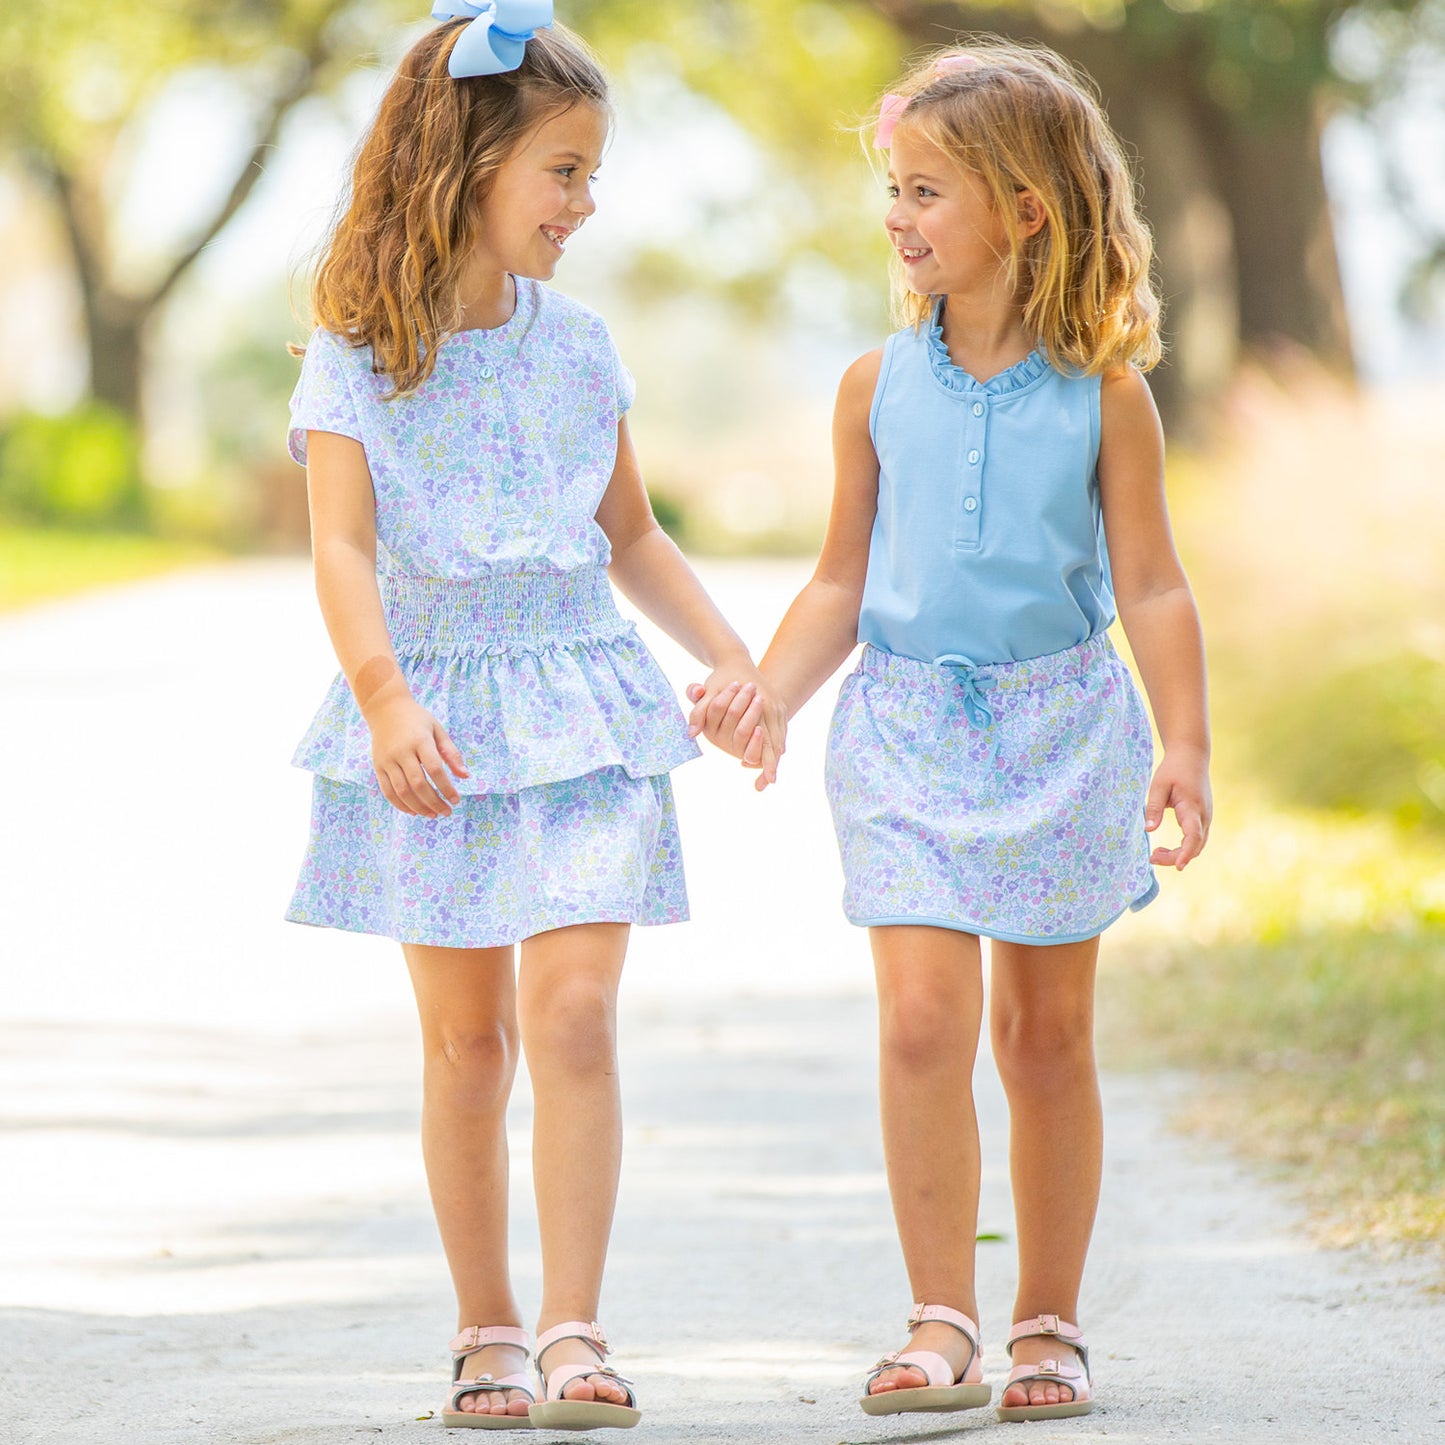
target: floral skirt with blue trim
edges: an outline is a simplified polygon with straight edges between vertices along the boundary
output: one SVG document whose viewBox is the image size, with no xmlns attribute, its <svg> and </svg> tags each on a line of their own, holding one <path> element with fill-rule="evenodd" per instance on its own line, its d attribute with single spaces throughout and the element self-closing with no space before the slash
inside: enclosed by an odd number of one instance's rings
<svg viewBox="0 0 1445 1445">
<path fill-rule="evenodd" d="M 385 801 L 372 769 L 369 732 L 343 676 L 337 678 L 298 748 L 294 762 L 314 774 L 310 838 L 287 918 L 292 921 L 385 935 L 405 943 L 464 948 L 499 947 L 551 929 L 593 922 L 668 923 L 688 918 L 687 895 L 669 769 L 698 754 L 670 686 L 630 623 L 619 615 L 603 567 L 568 572 L 500 571 L 462 580 L 383 575 L 378 583 L 392 646 L 414 697 L 442 724 L 462 754 L 469 776 L 453 780 L 461 797 L 450 816 L 430 820 L 403 813 Z"/>
<path fill-rule="evenodd" d="M 841 689 L 829 736 L 826 780 L 845 876 L 844 912 L 858 925 L 927 924 L 1028 944 L 1070 943 L 1093 937 L 1127 909 L 1141 909 L 1157 895 L 1143 811 L 1154 756 L 1149 720 L 1131 676 L 1104 633 L 1062 652 L 1019 662 L 973 667 L 961 659 L 932 664 L 868 647 Z"/>
</svg>

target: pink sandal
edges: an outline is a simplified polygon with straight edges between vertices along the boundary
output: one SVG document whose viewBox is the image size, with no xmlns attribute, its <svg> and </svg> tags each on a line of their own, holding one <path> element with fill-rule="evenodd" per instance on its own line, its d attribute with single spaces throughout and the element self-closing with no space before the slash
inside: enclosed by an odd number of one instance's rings
<svg viewBox="0 0 1445 1445">
<path fill-rule="evenodd" d="M 1004 1392 L 1016 1385 L 1027 1385 L 1034 1382 L 1056 1385 L 1071 1392 L 1071 1399 L 1055 1404 L 1012 1406 L 999 1406 L 997 1414 L 1001 1421 L 1016 1422 L 1044 1420 L 1085 1415 L 1093 1410 L 1092 1382 L 1088 1364 L 1088 1350 L 1079 1327 L 1052 1315 L 1044 1315 L 1013 1324 L 1008 1338 L 1007 1348 L 1011 1358 L 1013 1346 L 1022 1339 L 1045 1337 L 1055 1338 L 1077 1351 L 1081 1368 L 1057 1359 L 1046 1359 L 1035 1365 L 1021 1364 L 1011 1370 Z"/>
<path fill-rule="evenodd" d="M 935 1321 L 948 1324 L 963 1334 L 972 1350 L 957 1376 L 945 1358 L 933 1351 L 901 1349 L 884 1356 L 865 1380 L 865 1393 L 859 1403 L 864 1412 L 874 1417 L 917 1411 L 949 1412 L 984 1407 L 990 1402 L 991 1394 L 988 1384 L 966 1382 L 964 1378 L 976 1360 L 981 1363 L 978 1325 L 967 1316 L 946 1306 L 916 1304 L 907 1324 L 910 1335 L 924 1321 Z M 869 1387 L 884 1371 L 898 1366 L 911 1366 L 920 1370 L 928 1381 L 928 1386 L 899 1388 L 870 1394 Z"/>
<path fill-rule="evenodd" d="M 493 1344 L 520 1347 L 527 1356 L 531 1355 L 531 1338 L 525 1330 L 507 1326 L 487 1327 L 471 1326 L 451 1340 L 449 1347 L 453 1355 L 452 1386 L 447 1405 L 442 1412 L 442 1423 L 447 1428 L 532 1429 L 528 1415 L 501 1415 L 458 1410 L 459 1399 L 468 1394 L 491 1394 L 513 1390 L 522 1391 L 532 1402 L 535 1398 L 529 1376 L 523 1373 L 514 1373 L 497 1379 L 488 1373 L 466 1380 L 461 1378 L 466 1359 Z"/>
<path fill-rule="evenodd" d="M 543 1400 L 530 1406 L 529 1417 L 533 1427 L 569 1430 L 588 1430 L 600 1428 L 631 1428 L 641 1420 L 632 1383 L 603 1362 L 610 1349 L 600 1326 L 595 1322 L 572 1321 L 553 1326 L 538 1336 L 536 1351 L 537 1370 L 543 1386 Z M 603 1375 L 621 1385 L 628 1397 L 626 1405 L 596 1399 L 589 1401 L 564 1399 L 561 1392 L 575 1379 Z M 542 1356 L 552 1345 L 570 1337 L 584 1341 L 598 1356 L 597 1364 L 563 1364 L 548 1373 L 542 1370 Z"/>
</svg>

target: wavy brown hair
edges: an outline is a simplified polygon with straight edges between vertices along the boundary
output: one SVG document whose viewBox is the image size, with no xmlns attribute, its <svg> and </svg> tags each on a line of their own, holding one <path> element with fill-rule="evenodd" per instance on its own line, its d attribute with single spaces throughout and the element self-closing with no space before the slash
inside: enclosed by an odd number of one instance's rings
<svg viewBox="0 0 1445 1445">
<path fill-rule="evenodd" d="M 933 55 L 913 68 L 895 90 L 909 101 L 899 123 L 916 128 L 958 166 L 981 176 L 1005 219 L 1017 216 L 1016 194 L 1025 189 L 1036 195 L 1047 221 L 1032 238 L 1010 229 L 1010 266 L 1026 329 L 1054 366 L 1091 374 L 1128 362 L 1147 370 L 1160 360 L 1160 304 L 1151 279 L 1152 236 L 1137 209 L 1134 180 L 1120 142 L 1110 128 L 1090 82 L 1053 51 L 986 35 Z M 908 291 L 896 257 L 893 264 L 894 311 L 901 324 L 923 325 L 936 299 Z M 939 67 L 940 60 L 965 56 L 977 63 Z"/>
<path fill-rule="evenodd" d="M 468 20 L 448 21 L 427 33 L 405 55 L 360 146 L 337 220 L 322 246 L 309 297 L 314 323 L 357 346 L 371 346 L 375 370 L 391 379 L 389 399 L 414 392 L 433 371 L 438 343 L 461 328 L 458 282 L 479 237 L 479 210 L 494 175 L 529 130 L 542 121 L 583 101 L 609 110 L 608 84 L 600 66 L 581 39 L 561 25 L 536 31 L 517 71 L 454 80 L 447 71 L 451 51 Z"/>
</svg>

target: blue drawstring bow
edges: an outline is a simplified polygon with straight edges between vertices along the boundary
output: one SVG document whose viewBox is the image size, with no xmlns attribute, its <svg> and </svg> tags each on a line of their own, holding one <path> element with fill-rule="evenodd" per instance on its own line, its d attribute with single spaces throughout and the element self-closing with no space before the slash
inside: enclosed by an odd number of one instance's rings
<svg viewBox="0 0 1445 1445">
<path fill-rule="evenodd" d="M 468 18 L 473 21 L 456 40 L 449 59 L 448 70 L 453 79 L 490 75 L 515 70 L 523 63 L 526 42 L 534 37 L 536 30 L 551 27 L 554 20 L 554 0 L 483 0 L 477 4 L 466 0 L 436 0 L 431 10 L 432 19 Z"/>
<path fill-rule="evenodd" d="M 994 715 L 979 685 L 976 666 L 971 659 L 961 655 L 947 655 L 937 659 L 935 664 L 949 673 L 960 686 L 963 711 L 971 727 L 980 732 L 990 733 L 994 725 Z M 945 732 L 954 708 L 951 702 L 940 723 L 939 734 Z M 990 758 L 997 751 L 997 739 L 991 739 Z"/>
</svg>

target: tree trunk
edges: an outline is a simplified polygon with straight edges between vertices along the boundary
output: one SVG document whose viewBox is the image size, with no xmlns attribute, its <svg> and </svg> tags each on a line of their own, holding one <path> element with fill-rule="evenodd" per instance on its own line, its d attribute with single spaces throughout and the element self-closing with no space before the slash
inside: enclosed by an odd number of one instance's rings
<svg viewBox="0 0 1445 1445">
<path fill-rule="evenodd" d="M 142 380 L 144 373 L 144 336 L 151 310 L 123 300 L 102 294 L 86 297 L 84 306 L 91 377 L 90 393 L 94 398 L 117 409 L 132 423 L 138 436 L 143 434 Z"/>
<path fill-rule="evenodd" d="M 1219 186 L 1231 218 L 1239 264 L 1239 324 L 1245 346 L 1272 351 L 1282 343 L 1300 346 L 1331 366 L 1352 374 L 1353 358 L 1331 215 L 1321 165 L 1321 115 L 1311 97 L 1301 96 L 1288 109 L 1274 110 L 1265 118 L 1236 113 L 1222 114 L 1218 128 L 1208 139 L 1217 146 Z"/>
<path fill-rule="evenodd" d="M 1163 79 L 1148 87 L 1119 87 L 1108 108 L 1111 121 L 1135 152 L 1144 212 L 1153 230 L 1156 250 L 1155 273 L 1163 299 L 1164 360 L 1149 378 L 1156 400 L 1173 432 L 1187 434 L 1206 427 L 1209 404 L 1227 385 L 1239 360 L 1239 278 L 1230 216 L 1216 188 L 1186 91 Z"/>
</svg>

